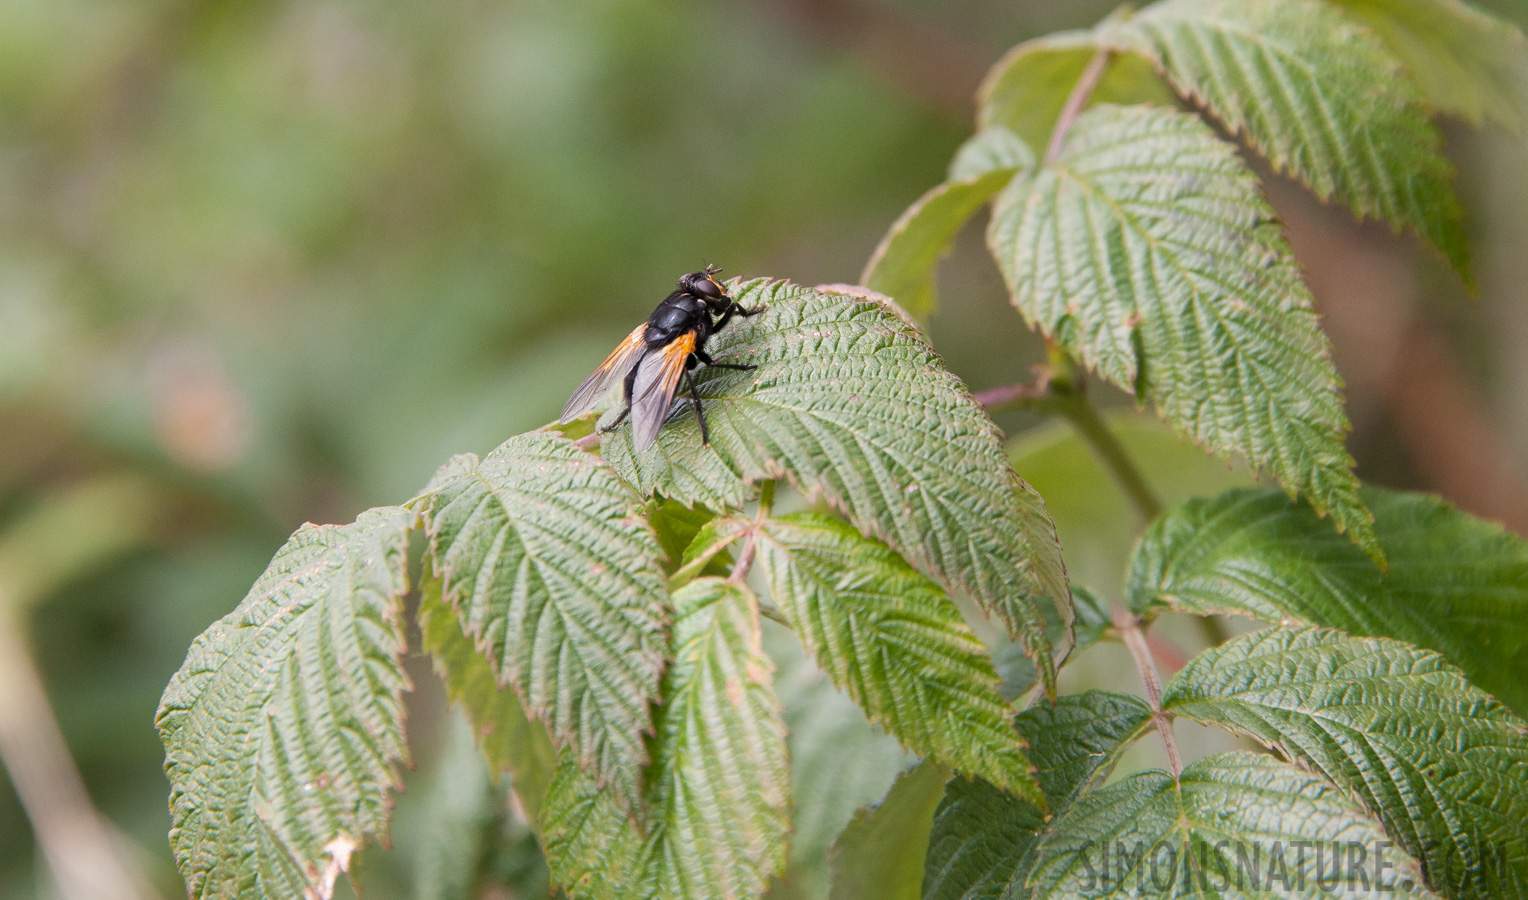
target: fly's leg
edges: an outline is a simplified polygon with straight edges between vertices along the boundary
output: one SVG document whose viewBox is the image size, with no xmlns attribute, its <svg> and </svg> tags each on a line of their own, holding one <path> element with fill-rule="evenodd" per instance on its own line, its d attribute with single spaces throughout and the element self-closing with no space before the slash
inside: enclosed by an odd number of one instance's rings
<svg viewBox="0 0 1528 900">
<path fill-rule="evenodd" d="M 748 371 L 756 369 L 758 365 L 744 364 L 717 363 L 703 349 L 698 349 L 693 352 L 692 356 L 707 366 L 715 368 Z"/>
<path fill-rule="evenodd" d="M 751 309 L 742 306 L 735 301 L 730 301 L 727 307 L 712 327 L 712 331 L 717 331 L 727 324 L 735 314 L 747 318 L 762 312 L 766 309 L 766 305 L 762 304 Z"/>
<path fill-rule="evenodd" d="M 640 365 L 640 359 L 638 364 L 633 366 L 624 380 L 623 387 L 624 407 L 619 416 L 608 425 L 597 429 L 602 433 L 607 433 L 614 430 L 631 414 L 634 385 Z"/>
<path fill-rule="evenodd" d="M 709 435 L 706 420 L 703 412 L 702 403 L 696 387 L 688 369 L 683 373 L 693 406 L 700 426 L 703 445 L 709 445 Z"/>
</svg>

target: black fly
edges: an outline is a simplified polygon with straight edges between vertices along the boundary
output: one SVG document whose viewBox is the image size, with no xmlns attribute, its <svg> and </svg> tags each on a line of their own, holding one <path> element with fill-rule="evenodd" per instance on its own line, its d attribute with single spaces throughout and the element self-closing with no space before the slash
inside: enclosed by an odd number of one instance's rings
<svg viewBox="0 0 1528 900">
<path fill-rule="evenodd" d="M 569 422 L 592 409 L 617 380 L 624 380 L 624 410 L 604 431 L 612 430 L 630 415 L 633 422 L 633 437 L 636 451 L 644 450 L 654 440 L 668 414 L 682 377 L 685 382 L 701 428 L 703 444 L 710 440 L 700 398 L 689 372 L 698 364 L 737 370 L 752 370 L 755 366 L 714 362 L 704 349 L 710 336 L 724 327 L 734 315 L 748 317 L 763 311 L 764 306 L 748 309 L 734 301 L 714 276 L 722 270 L 709 266 L 704 270 L 681 276 L 677 289 L 658 305 L 647 321 L 633 330 L 574 392 L 562 411 L 561 422 Z"/>
</svg>

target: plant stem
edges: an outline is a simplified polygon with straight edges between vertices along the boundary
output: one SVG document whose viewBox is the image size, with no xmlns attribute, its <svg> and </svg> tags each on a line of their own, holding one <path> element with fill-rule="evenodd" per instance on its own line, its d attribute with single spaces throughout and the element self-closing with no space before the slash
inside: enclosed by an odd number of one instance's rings
<svg viewBox="0 0 1528 900">
<path fill-rule="evenodd" d="M 6 593 L 0 593 L 0 756 L 61 895 L 69 900 L 145 900 L 154 894 L 114 838 L 108 823 L 95 808 L 70 756 L 14 614 L 14 605 Z"/>
<path fill-rule="evenodd" d="M 1131 655 L 1142 681 L 1148 703 L 1152 711 L 1154 724 L 1163 741 L 1171 774 L 1176 780 L 1181 774 L 1183 766 L 1181 756 L 1177 747 L 1170 717 L 1164 713 L 1161 706 L 1162 684 L 1138 617 L 1123 606 L 1111 603 L 1114 626 Z"/>
<path fill-rule="evenodd" d="M 771 514 L 774 495 L 775 481 L 771 479 L 763 482 L 760 487 L 759 506 L 753 527 L 749 531 L 747 538 L 736 563 L 728 579 L 728 583 L 740 583 L 745 579 L 755 558 L 759 531 L 764 520 Z"/>
<path fill-rule="evenodd" d="M 1115 479 L 1143 520 L 1148 523 L 1157 518 L 1163 510 L 1163 505 L 1118 440 L 1103 421 L 1096 410 L 1079 388 L 1072 391 L 1067 396 L 1069 402 L 1060 405 L 1057 410 L 1068 419 Z"/>
<path fill-rule="evenodd" d="M 989 413 L 1013 411 L 1025 411 L 1037 414 L 1051 414 L 1058 411 L 1058 403 L 1050 392 L 1048 368 L 1037 366 L 1037 381 L 1032 384 L 1015 384 L 1005 385 L 976 392 L 972 397 Z"/>
<path fill-rule="evenodd" d="M 1067 99 L 1059 115 L 1049 140 L 1043 162 L 1049 165 L 1059 157 L 1066 135 L 1100 81 L 1106 69 L 1111 54 L 1107 48 L 1099 48 L 1090 60 Z"/>
</svg>

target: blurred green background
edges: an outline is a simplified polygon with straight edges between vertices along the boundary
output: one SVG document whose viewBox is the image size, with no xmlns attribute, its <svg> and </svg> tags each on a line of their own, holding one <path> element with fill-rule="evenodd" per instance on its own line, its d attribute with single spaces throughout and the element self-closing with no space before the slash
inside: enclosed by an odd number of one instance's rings
<svg viewBox="0 0 1528 900">
<path fill-rule="evenodd" d="M 733 275 L 853 282 L 888 223 L 931 184 L 970 129 L 971 95 L 984 70 L 1018 40 L 1098 20 L 1113 2 L 872 0 L 602 0 L 361 3 L 348 0 L 0 0 L 0 614 L 14 618 L 91 799 L 159 896 L 183 895 L 165 840 L 167 786 L 152 721 L 159 695 L 195 635 L 234 606 L 286 536 L 302 521 L 349 522 L 361 508 L 408 499 L 452 452 L 479 451 L 552 418 L 580 378 L 687 272 L 711 261 Z M 1387 485 L 1435 490 L 1480 514 L 1528 529 L 1528 253 L 1528 153 L 1520 138 L 1445 122 L 1482 278 L 1478 303 L 1414 242 L 1351 220 L 1270 176 L 1270 191 L 1310 276 L 1348 386 L 1361 474 Z M 1040 348 L 1003 300 L 999 278 L 972 229 L 944 267 L 943 308 L 929 330 L 936 347 L 975 389 L 1026 378 Z M 398 850 L 362 858 L 367 897 L 414 896 L 434 809 L 494 818 L 481 783 L 439 777 L 438 759 L 462 756 L 427 667 L 416 659 L 411 728 L 417 764 L 400 812 Z M 0 898 L 51 897 L 55 889 L 10 779 L 0 779 Z M 1111 508 L 1083 495 L 1113 490 L 1104 478 L 1055 499 L 1057 519 L 1079 512 L 1069 536 L 1090 579 L 1117 572 L 1130 528 L 1088 528 Z M 498 846 L 462 864 L 496 872 L 495 898 L 536 889 L 524 834 L 505 821 Z M 847 783 L 844 809 L 876 795 L 903 757 L 881 740 L 861 779 L 815 777 L 822 790 Z M 13 664 L 0 673 L 0 732 L 30 734 Z M 837 708 L 795 707 L 793 725 L 840 742 L 872 738 L 835 736 Z M 787 665 L 781 692 L 803 697 L 823 687 Z M 1173 490 L 1193 491 L 1199 460 L 1188 450 Z M 999 422 L 1014 435 L 1035 423 L 1017 414 Z"/>
</svg>

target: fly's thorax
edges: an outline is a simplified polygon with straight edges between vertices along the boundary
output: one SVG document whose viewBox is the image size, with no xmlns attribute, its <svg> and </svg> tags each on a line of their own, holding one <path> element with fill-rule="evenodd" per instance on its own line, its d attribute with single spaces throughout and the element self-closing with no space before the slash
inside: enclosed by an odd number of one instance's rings
<svg viewBox="0 0 1528 900">
<path fill-rule="evenodd" d="M 649 319 L 643 339 L 650 345 L 662 344 L 687 331 L 694 329 L 701 320 L 708 317 L 706 306 L 701 300 L 690 295 L 682 294 L 668 298 L 657 308 Z"/>
</svg>

